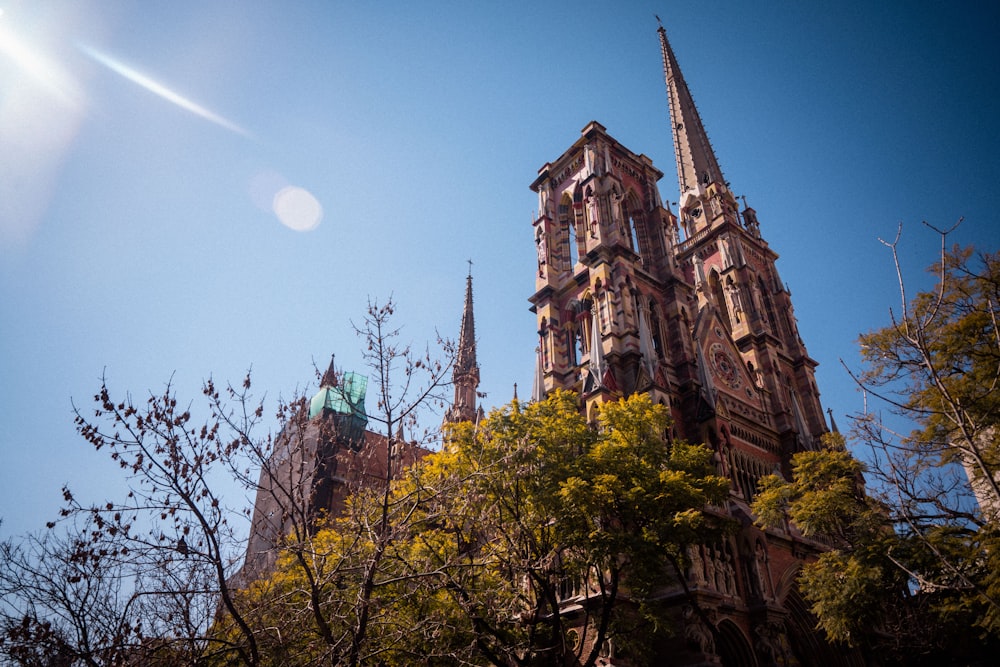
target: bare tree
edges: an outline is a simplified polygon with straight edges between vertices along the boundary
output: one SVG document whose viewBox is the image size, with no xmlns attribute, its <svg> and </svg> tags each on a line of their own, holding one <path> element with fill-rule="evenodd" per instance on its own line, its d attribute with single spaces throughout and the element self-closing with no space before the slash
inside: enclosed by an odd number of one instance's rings
<svg viewBox="0 0 1000 667">
<path fill-rule="evenodd" d="M 891 250 L 899 282 L 901 305 L 899 313 L 890 311 L 891 325 L 861 336 L 862 353 L 867 367 L 856 379 L 869 398 L 887 408 L 899 423 L 916 426 L 909 434 L 868 410 L 854 420 L 856 435 L 870 447 L 874 464 L 869 472 L 875 488 L 881 491 L 904 534 L 914 536 L 934 558 L 937 566 L 929 571 L 911 570 L 911 574 L 923 589 L 953 588 L 972 592 L 989 609 L 988 616 L 1000 622 L 1000 590 L 982 580 L 982 538 L 1000 531 L 1000 391 L 1000 328 L 997 324 L 1000 307 L 1000 255 L 947 246 L 947 236 L 958 224 L 947 230 L 932 229 L 941 237 L 940 260 L 930 269 L 937 275 L 937 287 L 909 299 L 898 252 L 899 232 L 892 242 L 882 241 Z M 972 549 L 955 549 L 956 543 L 937 540 L 943 531 Z"/>
<path fill-rule="evenodd" d="M 443 362 L 399 343 L 400 331 L 392 322 L 395 307 L 391 300 L 383 306 L 373 301 L 357 330 L 374 387 L 375 410 L 364 411 L 361 431 L 354 417 L 300 395 L 279 403 L 275 417 L 283 427 L 276 435 L 266 432 L 263 401 L 253 397 L 249 372 L 240 385 L 218 388 L 211 378 L 203 384 L 201 401 L 181 402 L 172 383 L 138 401 L 130 395 L 115 399 L 105 378 L 94 398 L 93 413 L 75 406 L 77 428 L 83 438 L 118 464 L 128 483 L 125 497 L 98 503 L 80 502 L 66 486 L 61 521 L 51 523 L 46 533 L 0 543 L 0 653 L 15 664 L 201 664 L 206 660 L 253 665 L 284 663 L 362 664 L 381 654 L 405 629 L 388 625 L 380 609 L 408 593 L 398 586 L 401 562 L 392 545 L 407 530 L 405 519 L 417 501 L 391 492 L 392 483 L 404 467 L 421 456 L 434 428 L 414 437 L 418 423 L 443 404 L 454 346 L 441 340 Z M 227 504 L 224 493 L 256 495 L 258 509 L 265 507 L 274 515 L 253 523 L 258 530 L 247 543 L 246 523 L 253 510 Z M 278 568 L 296 585 L 289 589 L 268 578 Z M 336 547 L 321 533 L 336 524 Z M 344 375 L 320 380 L 335 385 L 346 381 Z"/>
<path fill-rule="evenodd" d="M 362 342 L 374 406 L 364 411 L 365 432 L 356 432 L 359 407 L 349 395 L 360 378 L 346 374 L 321 380 L 322 390 L 308 412 L 303 408 L 291 415 L 270 460 L 263 466 L 254 523 L 273 534 L 260 538 L 259 545 L 278 545 L 257 562 L 268 564 L 255 573 L 256 581 L 244 592 L 248 608 L 257 609 L 255 623 L 267 629 L 265 642 L 267 654 L 303 664 L 365 664 L 392 650 L 414 628 L 396 625 L 385 609 L 406 599 L 413 592 L 403 583 L 422 574 L 405 566 L 396 545 L 408 535 L 418 494 L 400 493 L 395 484 L 402 470 L 428 451 L 420 447 L 438 436 L 434 428 L 414 436 L 419 425 L 443 405 L 450 362 L 437 361 L 428 351 L 418 356 L 399 341 L 401 330 L 393 323 L 394 303 L 370 303 L 364 320 L 354 327 Z M 453 358 L 453 346 L 439 340 L 445 360 Z M 336 408 L 325 414 L 319 407 L 332 396 Z M 276 530 L 262 520 L 273 515 L 282 526 Z M 305 621 L 297 626 L 283 621 L 291 616 Z M 323 485 L 335 478 L 339 487 L 332 490 Z M 305 462 L 298 460 L 295 451 L 307 453 Z M 256 556 L 252 545 L 248 563 Z"/>
<path fill-rule="evenodd" d="M 203 384 L 201 401 L 181 402 L 172 383 L 142 399 L 114 396 L 105 378 L 95 396 L 93 412 L 75 406 L 77 429 L 86 441 L 118 463 L 128 483 L 125 497 L 92 504 L 77 499 L 67 486 L 62 519 L 45 534 L 3 544 L 1 574 L 3 653 L 21 664 L 201 664 L 206 660 L 253 665 L 284 663 L 360 664 L 374 660 L 404 629 L 388 624 L 380 609 L 407 593 L 399 585 L 399 559 L 391 547 L 406 530 L 405 518 L 416 501 L 391 492 L 392 483 L 404 467 L 420 457 L 435 428 L 414 437 L 417 425 L 443 404 L 454 346 L 441 340 L 445 362 L 410 352 L 392 321 L 395 305 L 386 303 L 371 302 L 363 322 L 356 326 L 372 381 L 374 409 L 330 407 L 329 398 L 345 398 L 346 375 L 321 378 L 319 395 L 279 402 L 276 417 L 282 428 L 275 434 L 266 432 L 263 401 L 253 397 L 249 372 L 241 384 L 219 388 L 211 378 Z M 256 530 L 247 544 L 246 523 L 253 513 L 225 493 L 250 494 L 271 514 L 253 519 Z M 277 568 L 296 584 L 290 588 L 269 577 Z M 321 530 L 337 525 L 336 549 Z"/>
<path fill-rule="evenodd" d="M 119 664 L 140 641 L 143 629 L 137 610 L 129 607 L 129 580 L 118 559 L 124 546 L 117 540 L 88 525 L 63 534 L 52 530 L 36 535 L 29 535 L 19 542 L 8 540 L 0 544 L 0 651 L 13 665 L 100 665 Z"/>
</svg>

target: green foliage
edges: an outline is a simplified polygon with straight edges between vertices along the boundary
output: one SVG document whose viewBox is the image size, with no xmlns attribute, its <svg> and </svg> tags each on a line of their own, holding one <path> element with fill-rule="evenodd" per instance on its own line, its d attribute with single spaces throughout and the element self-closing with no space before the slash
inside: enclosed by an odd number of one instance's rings
<svg viewBox="0 0 1000 667">
<path fill-rule="evenodd" d="M 774 475 L 764 479 L 753 509 L 761 526 L 779 526 L 789 521 L 805 535 L 828 542 L 832 550 L 802 567 L 799 585 L 822 627 L 834 639 L 877 647 L 886 661 L 914 662 L 919 654 L 930 664 L 972 640 L 996 643 L 1000 638 L 1000 550 L 996 511 L 1000 506 L 996 483 L 1000 476 L 999 428 L 1000 339 L 996 325 L 1000 298 L 1000 255 L 957 248 L 942 253 L 942 263 L 932 268 L 939 277 L 937 288 L 909 300 L 892 324 L 860 337 L 865 368 L 858 380 L 873 399 L 881 399 L 889 411 L 917 426 L 909 435 L 897 435 L 871 413 L 855 420 L 857 438 L 871 448 L 873 465 L 867 469 L 849 454 L 839 436 L 829 438 L 821 451 L 799 453 L 793 458 L 791 481 Z M 972 508 L 961 470 L 967 470 L 981 505 L 978 510 Z M 874 483 L 872 497 L 863 492 L 864 476 Z"/>
<path fill-rule="evenodd" d="M 888 518 L 877 505 L 864 495 L 861 483 L 864 466 L 847 452 L 841 434 L 826 434 L 822 450 L 801 452 L 793 456 L 791 482 L 774 474 L 762 480 L 760 492 L 752 505 L 759 526 L 780 526 L 788 519 L 806 536 L 832 541 L 833 548 L 817 560 L 803 565 L 799 585 L 824 630 L 833 639 L 853 645 L 870 636 L 888 598 L 897 599 L 905 593 L 905 578 L 887 557 L 883 548 L 888 548 L 893 534 Z"/>
<path fill-rule="evenodd" d="M 728 482 L 715 475 L 710 453 L 705 447 L 663 441 L 669 420 L 665 409 L 641 395 L 603 406 L 596 430 L 581 416 L 576 395 L 557 391 L 544 401 L 525 405 L 515 402 L 494 411 L 476 426 L 466 423 L 452 426 L 441 451 L 429 455 L 396 482 L 391 493 L 391 532 L 371 596 L 374 623 L 368 641 L 379 648 L 367 660 L 392 665 L 427 664 L 595 664 L 604 641 L 614 636 L 618 648 L 627 652 L 630 635 L 642 627 L 642 637 L 667 629 L 658 609 L 630 603 L 631 594 L 645 594 L 669 582 L 683 562 L 687 546 L 722 529 L 702 510 L 725 500 Z M 273 576 L 243 592 L 242 603 L 256 610 L 255 627 L 284 628 L 259 639 L 264 664 L 336 662 L 335 643 L 317 633 L 315 615 L 322 615 L 334 639 L 351 634 L 362 571 L 377 543 L 364 532 L 379 515 L 379 499 L 370 493 L 352 496 L 348 513 L 317 533 L 307 549 L 299 548 L 283 555 Z M 309 568 L 301 567 L 300 558 L 310 558 Z M 288 617 L 304 619 L 290 627 Z"/>
<path fill-rule="evenodd" d="M 831 638 L 854 644 L 881 621 L 882 603 L 885 597 L 886 573 L 883 567 L 860 556 L 835 549 L 821 555 L 818 560 L 804 567 L 798 584 L 812 604 L 812 612 L 820 619 L 821 625 Z"/>
<path fill-rule="evenodd" d="M 893 324 L 860 337 L 866 367 L 861 379 L 867 388 L 888 402 L 892 411 L 916 424 L 917 428 L 901 438 L 888 437 L 881 423 L 871 418 L 858 421 L 858 433 L 885 461 L 874 478 L 891 505 L 900 540 L 907 543 L 905 566 L 927 591 L 934 592 L 933 610 L 949 618 L 964 610 L 967 624 L 981 628 L 985 634 L 1000 639 L 1000 583 L 995 566 L 1000 499 L 1000 335 L 997 324 L 1000 304 L 1000 255 L 956 246 L 941 254 L 941 261 L 929 269 L 939 277 L 936 289 L 916 295 Z M 970 488 L 961 483 L 960 469 L 964 469 L 975 498 L 970 498 Z"/>
<path fill-rule="evenodd" d="M 473 649 L 469 658 L 496 664 L 530 664 L 571 659 L 593 665 L 606 638 L 616 635 L 619 646 L 627 644 L 626 629 L 651 621 L 652 610 L 617 605 L 625 590 L 643 594 L 666 582 L 671 563 L 681 560 L 686 546 L 698 538 L 708 522 L 702 508 L 726 498 L 727 481 L 715 476 L 708 449 L 683 443 L 668 446 L 663 440 L 668 418 L 665 408 L 640 395 L 602 407 L 596 431 L 581 416 L 576 395 L 557 391 L 544 401 L 523 406 L 516 402 L 493 412 L 476 429 L 466 423 L 454 429 L 444 450 L 415 470 L 411 484 L 434 492 L 425 506 L 429 519 L 417 537 L 445 574 L 430 583 L 448 594 L 440 599 L 451 619 L 464 619 L 464 629 L 454 635 Z M 582 621 L 566 617 L 565 598 L 590 598 Z M 567 640 L 571 627 L 578 641 Z"/>
</svg>

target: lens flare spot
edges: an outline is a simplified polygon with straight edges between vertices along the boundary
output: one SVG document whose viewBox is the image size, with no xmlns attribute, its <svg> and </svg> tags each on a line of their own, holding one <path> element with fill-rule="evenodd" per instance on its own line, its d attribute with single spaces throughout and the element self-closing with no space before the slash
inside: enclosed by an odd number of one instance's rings
<svg viewBox="0 0 1000 667">
<path fill-rule="evenodd" d="M 323 209 L 318 200 L 309 192 L 301 187 L 287 186 L 278 191 L 273 200 L 273 209 L 280 222 L 285 226 L 295 231 L 311 231 L 319 225 L 323 215 Z"/>
</svg>

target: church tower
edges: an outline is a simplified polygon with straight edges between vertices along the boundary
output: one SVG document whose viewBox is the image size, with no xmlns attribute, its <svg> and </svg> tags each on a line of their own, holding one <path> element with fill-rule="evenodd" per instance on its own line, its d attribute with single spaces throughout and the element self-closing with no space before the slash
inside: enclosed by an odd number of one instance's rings
<svg viewBox="0 0 1000 667">
<path fill-rule="evenodd" d="M 445 414 L 445 423 L 452 423 L 462 421 L 477 421 L 482 415 L 482 408 L 477 406 L 477 391 L 480 379 L 480 373 L 476 355 L 475 323 L 474 319 L 471 265 L 470 260 L 470 270 L 466 280 L 466 293 L 458 342 L 453 369 L 454 400 L 452 405 Z"/>
<path fill-rule="evenodd" d="M 535 399 L 557 388 L 576 390 L 586 415 L 593 416 L 599 403 L 642 391 L 669 408 L 675 422 L 671 436 L 705 444 L 714 451 L 717 470 L 731 481 L 730 503 L 718 510 L 743 527 L 736 536 L 693 551 L 684 594 L 676 591 L 678 610 L 693 599 L 717 621 L 712 628 L 700 628 L 704 618 L 684 614 L 684 635 L 705 638 L 699 646 L 689 642 L 679 664 L 842 664 L 816 635 L 794 581 L 801 560 L 824 549 L 793 531 L 762 531 L 753 526 L 749 510 L 760 478 L 777 471 L 789 474 L 792 454 L 817 447 L 819 438 L 827 430 L 814 377 L 815 365 L 798 333 L 789 291 L 780 280 L 776 265 L 777 256 L 762 235 L 755 209 L 739 202 L 725 178 L 662 24 L 658 30 L 678 179 L 677 212 L 663 203 L 656 185 L 663 175 L 647 156 L 629 151 L 594 120 L 565 153 L 541 167 L 531 189 L 538 194 L 538 215 L 532 226 L 537 255 L 536 292 L 529 298 L 539 326 Z"/>
<path fill-rule="evenodd" d="M 543 394 L 557 387 L 579 391 L 588 413 L 594 403 L 643 390 L 672 408 L 680 437 L 711 444 L 740 450 L 732 464 L 754 478 L 738 482 L 739 492 L 749 500 L 756 477 L 769 473 L 796 451 L 812 448 L 826 427 L 814 378 L 815 361 L 810 358 L 797 330 L 789 290 L 782 284 L 775 264 L 778 257 L 762 236 L 755 210 L 739 204 L 725 179 L 662 25 L 659 30 L 678 178 L 678 209 L 676 214 L 662 203 L 656 184 L 663 175 L 646 155 L 636 155 L 618 142 L 597 122 L 588 123 L 577 142 L 554 162 L 543 165 L 531 187 L 539 195 L 539 214 L 533 225 L 538 262 L 535 293 L 530 300 L 539 322 L 538 374 Z"/>
</svg>

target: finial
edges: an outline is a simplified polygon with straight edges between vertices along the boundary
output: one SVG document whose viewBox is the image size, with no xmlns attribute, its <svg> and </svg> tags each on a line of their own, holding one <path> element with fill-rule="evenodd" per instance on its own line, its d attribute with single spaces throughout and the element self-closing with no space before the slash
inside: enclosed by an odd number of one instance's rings
<svg viewBox="0 0 1000 667">
<path fill-rule="evenodd" d="M 827 412 L 829 416 L 830 422 L 831 431 L 835 433 L 840 433 L 840 432 L 834 419 L 833 409 L 828 407 Z"/>
<path fill-rule="evenodd" d="M 335 355 L 331 353 L 331 359 L 328 367 L 320 381 L 320 387 L 332 387 L 337 386 L 335 363 Z"/>
<path fill-rule="evenodd" d="M 471 274 L 473 262 L 471 259 L 468 259 L 467 262 L 469 266 L 468 273 L 468 277 L 471 277 Z"/>
<path fill-rule="evenodd" d="M 517 384 L 516 381 L 513 385 L 513 400 L 518 400 L 517 388 Z"/>
</svg>

